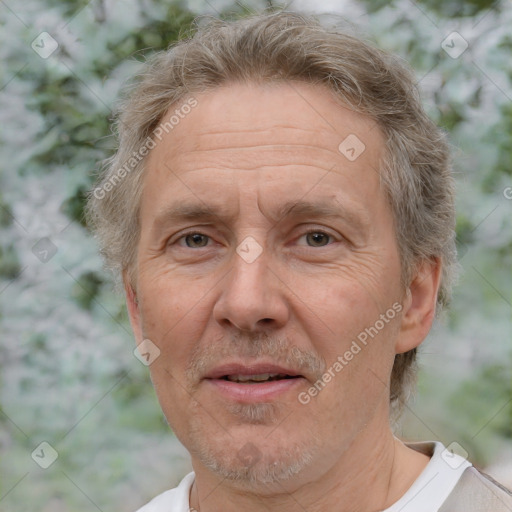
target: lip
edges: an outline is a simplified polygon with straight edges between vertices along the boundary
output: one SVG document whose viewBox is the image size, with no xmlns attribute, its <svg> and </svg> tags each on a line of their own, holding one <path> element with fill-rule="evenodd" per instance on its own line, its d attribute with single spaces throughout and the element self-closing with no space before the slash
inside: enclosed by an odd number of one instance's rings
<svg viewBox="0 0 512 512">
<path fill-rule="evenodd" d="M 230 400 L 247 403 L 252 402 L 269 401 L 297 389 L 306 381 L 302 376 L 296 378 L 279 380 L 259 383 L 243 384 L 220 379 L 206 379 L 205 383 L 218 393 Z"/>
<path fill-rule="evenodd" d="M 216 368 L 210 372 L 204 377 L 204 381 L 213 391 L 230 400 L 247 403 L 254 402 L 268 401 L 277 398 L 302 386 L 306 380 L 304 376 L 294 370 L 270 363 L 253 363 L 249 364 L 231 363 Z M 263 374 L 265 373 L 285 374 L 296 378 L 283 379 L 258 383 L 249 383 L 245 384 L 229 381 L 222 378 L 227 375 L 250 375 Z"/>
</svg>

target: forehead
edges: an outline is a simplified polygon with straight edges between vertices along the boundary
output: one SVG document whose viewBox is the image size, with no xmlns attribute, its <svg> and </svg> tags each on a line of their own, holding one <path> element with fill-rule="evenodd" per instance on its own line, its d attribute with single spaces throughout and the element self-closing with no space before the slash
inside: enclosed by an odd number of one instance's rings
<svg viewBox="0 0 512 512">
<path fill-rule="evenodd" d="M 264 85 L 232 83 L 195 96 L 198 105 L 177 120 L 176 111 L 180 109 L 180 104 L 173 106 L 162 119 L 163 124 L 174 115 L 172 126 L 149 155 L 146 168 L 145 196 L 154 196 L 172 181 L 184 195 L 210 193 L 218 187 L 219 180 L 228 185 L 255 174 L 249 171 L 261 171 L 265 182 L 272 181 L 281 192 L 291 185 L 299 188 L 329 172 L 329 178 L 322 185 L 332 192 L 331 187 L 355 180 L 364 184 L 368 192 L 380 188 L 379 165 L 384 146 L 382 133 L 374 120 L 352 110 L 333 97 L 332 93 L 324 86 L 292 82 L 282 82 Z M 195 189 L 187 191 L 187 182 Z"/>
<path fill-rule="evenodd" d="M 179 157 L 181 152 L 199 149 L 219 149 L 238 146 L 247 148 L 248 144 L 247 136 L 249 132 L 254 146 L 261 140 L 267 142 L 270 134 L 276 144 L 294 137 L 297 143 L 310 143 L 331 152 L 331 157 L 340 157 L 338 145 L 350 135 L 355 135 L 366 147 L 366 156 L 375 156 L 375 150 L 379 150 L 383 142 L 381 131 L 374 120 L 369 117 L 354 111 L 333 96 L 332 92 L 324 86 L 294 82 L 281 82 L 265 84 L 248 84 L 232 83 L 196 96 L 198 106 L 180 120 L 170 133 L 174 146 L 168 148 L 168 156 Z M 164 117 L 164 121 L 170 117 L 179 105 L 174 105 Z"/>
</svg>

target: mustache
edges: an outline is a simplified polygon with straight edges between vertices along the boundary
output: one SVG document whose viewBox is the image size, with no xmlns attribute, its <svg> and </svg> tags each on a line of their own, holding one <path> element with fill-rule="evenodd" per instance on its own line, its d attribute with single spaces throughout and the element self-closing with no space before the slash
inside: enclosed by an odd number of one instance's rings
<svg viewBox="0 0 512 512">
<path fill-rule="evenodd" d="M 235 357 L 245 360 L 265 357 L 270 359 L 275 364 L 290 368 L 303 375 L 314 376 L 316 380 L 322 376 L 327 366 L 326 362 L 319 354 L 312 350 L 303 350 L 292 343 L 287 337 L 274 335 L 266 333 L 244 333 L 240 332 L 221 337 L 206 344 L 197 346 L 192 353 L 190 361 L 185 371 L 188 378 L 193 382 L 199 381 L 206 372 L 222 363 L 227 359 Z"/>
</svg>

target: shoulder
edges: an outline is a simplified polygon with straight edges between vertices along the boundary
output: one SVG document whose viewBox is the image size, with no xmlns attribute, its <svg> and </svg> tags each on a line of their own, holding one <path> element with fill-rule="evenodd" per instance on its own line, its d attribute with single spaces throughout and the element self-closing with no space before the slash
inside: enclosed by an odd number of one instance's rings
<svg viewBox="0 0 512 512">
<path fill-rule="evenodd" d="M 189 495 L 190 489 L 195 478 L 194 472 L 191 472 L 184 477 L 176 488 L 164 492 L 157 496 L 144 506 L 136 511 L 138 512 L 189 512 L 190 508 L 189 501 Z"/>
<path fill-rule="evenodd" d="M 455 510 L 464 510 L 464 512 L 510 512 L 512 509 L 512 493 L 489 476 L 479 471 L 473 467 L 470 467 L 465 470 L 457 484 L 439 511 L 440 512 L 452 512 Z"/>
<path fill-rule="evenodd" d="M 387 512 L 512 512 L 512 494 L 506 489 L 487 475 L 474 468 L 471 463 L 439 442 L 427 442 L 423 443 L 407 443 L 408 446 L 431 457 L 430 461 L 424 470 L 401 499 L 389 508 Z"/>
</svg>

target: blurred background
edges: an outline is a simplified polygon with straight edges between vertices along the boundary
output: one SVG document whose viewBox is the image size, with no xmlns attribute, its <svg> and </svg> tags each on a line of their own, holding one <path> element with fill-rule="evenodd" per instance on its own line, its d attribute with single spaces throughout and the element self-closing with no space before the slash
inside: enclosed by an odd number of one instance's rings
<svg viewBox="0 0 512 512">
<path fill-rule="evenodd" d="M 83 224 L 84 193 L 90 188 L 100 160 L 110 155 L 116 146 L 108 123 L 124 80 L 133 75 L 147 56 L 188 34 L 196 15 L 236 18 L 260 11 L 273 4 L 257 0 L 229 1 L 96 0 L 86 1 L 40 0 L 0 1 L 0 426 L 0 511 L 133 511 L 161 491 L 174 486 L 191 469 L 186 452 L 169 431 L 154 394 L 146 367 L 133 356 L 134 347 L 122 296 L 114 292 L 112 278 L 103 269 L 95 243 Z M 376 45 L 400 55 L 414 67 L 426 108 L 434 120 L 451 134 L 458 186 L 458 245 L 463 272 L 449 313 L 435 327 L 421 349 L 419 391 L 407 408 L 397 433 L 407 440 L 439 440 L 469 454 L 470 461 L 512 487 L 512 52 L 512 3 L 486 0 L 321 1 L 294 0 L 287 9 L 318 13 L 328 25 L 343 16 Z"/>
</svg>

